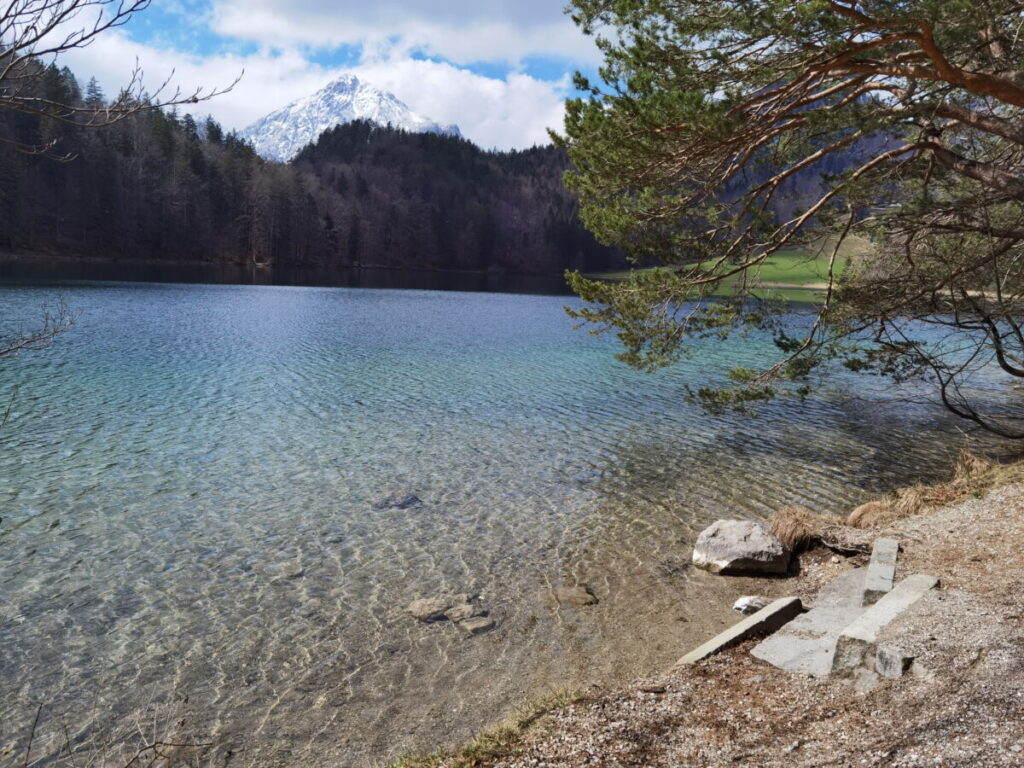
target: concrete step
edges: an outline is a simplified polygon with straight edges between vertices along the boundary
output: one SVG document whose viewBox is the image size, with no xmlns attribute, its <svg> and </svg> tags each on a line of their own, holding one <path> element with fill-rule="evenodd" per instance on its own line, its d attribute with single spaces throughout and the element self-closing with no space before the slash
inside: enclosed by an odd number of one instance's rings
<svg viewBox="0 0 1024 768">
<path fill-rule="evenodd" d="M 837 640 L 832 669 L 836 673 L 847 672 L 863 666 L 873 670 L 875 666 L 879 632 L 895 618 L 938 584 L 938 578 L 923 574 L 916 574 L 903 580 L 890 592 L 886 594 L 841 632 Z"/>
<path fill-rule="evenodd" d="M 840 575 L 820 590 L 810 611 L 793 620 L 754 648 L 751 655 L 788 672 L 816 676 L 826 676 L 831 673 L 836 643 L 843 630 L 863 613 L 862 603 L 866 569 L 855 568 Z"/>
<path fill-rule="evenodd" d="M 721 633 L 684 656 L 678 661 L 676 666 L 692 665 L 727 648 L 753 637 L 775 631 L 800 614 L 802 610 L 802 603 L 798 597 L 776 599 L 767 606 Z"/>
<path fill-rule="evenodd" d="M 893 589 L 899 544 L 895 539 L 878 538 L 874 543 L 872 553 L 865 578 L 863 598 L 863 606 L 871 606 Z"/>
</svg>

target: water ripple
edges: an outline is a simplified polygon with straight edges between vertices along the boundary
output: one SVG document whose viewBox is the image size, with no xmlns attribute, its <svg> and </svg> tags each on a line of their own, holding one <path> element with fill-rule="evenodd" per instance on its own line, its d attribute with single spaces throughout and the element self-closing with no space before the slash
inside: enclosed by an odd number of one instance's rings
<svg viewBox="0 0 1024 768">
<path fill-rule="evenodd" d="M 752 365 L 771 351 L 765 339 L 708 348 L 698 361 L 650 377 L 615 363 L 612 343 L 572 331 L 556 297 L 334 289 L 78 284 L 60 291 L 83 318 L 53 349 L 6 362 L 0 370 L 0 398 L 17 389 L 10 425 L 0 433 L 0 751 L 22 745 L 39 703 L 44 703 L 36 754 L 56 757 L 66 736 L 99 762 L 142 722 L 216 745 L 226 765 L 367 765 L 396 753 L 460 740 L 523 696 L 569 682 L 607 681 L 664 667 L 695 639 L 729 620 L 728 598 L 752 587 L 746 580 L 714 580 L 685 567 L 694 534 L 718 516 L 764 517 L 781 504 L 798 502 L 823 511 L 842 510 L 871 493 L 942 471 L 949 461 L 948 427 L 933 411 L 848 400 L 843 384 L 806 403 L 770 404 L 760 418 L 710 418 L 682 400 L 683 383 L 725 368 L 740 354 Z M 498 621 L 497 630 L 467 642 L 452 627 L 416 625 L 401 609 L 412 598 L 444 591 L 477 591 Z M 29 326 L 55 288 L 0 288 L 0 331 Z M 549 599 L 552 585 L 589 582 L 602 600 L 586 612 L 560 609 Z M 411 509 L 374 509 L 373 502 L 394 492 L 415 493 L 424 503 Z"/>
</svg>

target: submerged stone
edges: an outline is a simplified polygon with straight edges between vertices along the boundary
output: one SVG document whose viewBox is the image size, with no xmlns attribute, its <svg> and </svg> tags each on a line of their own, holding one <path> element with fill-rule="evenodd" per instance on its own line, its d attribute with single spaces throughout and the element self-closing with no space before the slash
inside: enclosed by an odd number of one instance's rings
<svg viewBox="0 0 1024 768">
<path fill-rule="evenodd" d="M 784 574 L 788 571 L 791 553 L 778 538 L 769 533 L 761 522 L 737 520 L 718 520 L 699 535 L 693 553 L 693 562 L 695 566 L 714 573 L 731 574 Z"/>
<path fill-rule="evenodd" d="M 485 632 L 495 627 L 496 623 L 492 618 L 481 616 L 460 621 L 457 625 L 471 636 L 474 636 Z"/>
<path fill-rule="evenodd" d="M 559 604 L 568 604 L 580 606 L 587 606 L 596 604 L 599 602 L 588 585 L 584 584 L 574 586 L 569 586 L 556 588 L 554 592 L 556 598 Z"/>
<path fill-rule="evenodd" d="M 452 607 L 443 614 L 447 619 L 454 622 L 458 622 L 481 616 L 486 615 L 486 611 L 481 607 L 470 602 L 468 602 Z"/>
<path fill-rule="evenodd" d="M 472 603 L 475 597 L 468 594 L 456 594 L 458 595 L 439 596 L 414 600 L 405 609 L 416 619 L 427 623 L 449 619 L 455 621 L 460 619 L 454 619 L 448 614 L 453 613 L 460 616 L 468 610 L 476 610 Z"/>
<path fill-rule="evenodd" d="M 410 494 L 394 493 L 377 501 L 372 504 L 373 509 L 380 511 L 388 509 L 399 509 L 403 510 L 422 505 L 422 501 L 417 496 Z"/>
</svg>

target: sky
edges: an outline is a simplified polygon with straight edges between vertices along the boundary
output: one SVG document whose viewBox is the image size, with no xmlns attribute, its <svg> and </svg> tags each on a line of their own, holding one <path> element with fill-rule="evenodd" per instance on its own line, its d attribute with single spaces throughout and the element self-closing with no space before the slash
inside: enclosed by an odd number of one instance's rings
<svg viewBox="0 0 1024 768">
<path fill-rule="evenodd" d="M 563 12 L 563 0 L 156 0 L 122 27 L 103 33 L 89 47 L 66 54 L 62 59 L 84 83 L 94 76 L 111 97 L 126 83 L 137 59 L 151 91 L 173 74 L 173 84 L 187 91 L 195 87 L 226 87 L 245 71 L 232 91 L 195 107 L 199 117 L 209 113 L 228 129 L 241 129 L 268 113 L 319 89 L 343 72 L 350 72 L 403 100 L 412 110 L 441 124 L 458 123 L 463 135 L 485 148 L 516 149 L 547 143 L 547 128 L 561 129 L 564 99 L 572 93 L 571 78 L 575 70 L 592 73 L 600 60 L 592 39 L 583 35 Z"/>
</svg>

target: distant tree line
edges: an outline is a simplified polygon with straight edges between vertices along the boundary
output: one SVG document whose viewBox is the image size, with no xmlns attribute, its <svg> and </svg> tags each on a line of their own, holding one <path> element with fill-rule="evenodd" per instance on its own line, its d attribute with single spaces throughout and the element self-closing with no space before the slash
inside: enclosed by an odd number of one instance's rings
<svg viewBox="0 0 1024 768">
<path fill-rule="evenodd" d="M 592 270 L 619 266 L 617 253 L 599 244 L 578 222 L 576 199 L 561 183 L 567 162 L 564 151 L 550 147 L 513 152 L 485 152 L 464 139 L 428 134 L 412 134 L 363 122 L 337 126 L 288 165 L 264 161 L 247 142 L 209 118 L 199 121 L 188 114 L 158 109 L 136 113 L 102 130 L 17 111 L 0 111 L 0 250 L 133 260 L 272 264 L 276 267 L 371 267 L 494 270 L 527 273 L 558 273 L 566 269 Z M 42 100 L 94 108 L 124 99 L 124 94 L 108 101 L 94 79 L 82 88 L 71 71 L 51 64 L 33 85 Z M 17 146 L 47 146 L 48 156 L 25 154 Z M 54 163 L 53 156 L 71 159 Z"/>
</svg>

